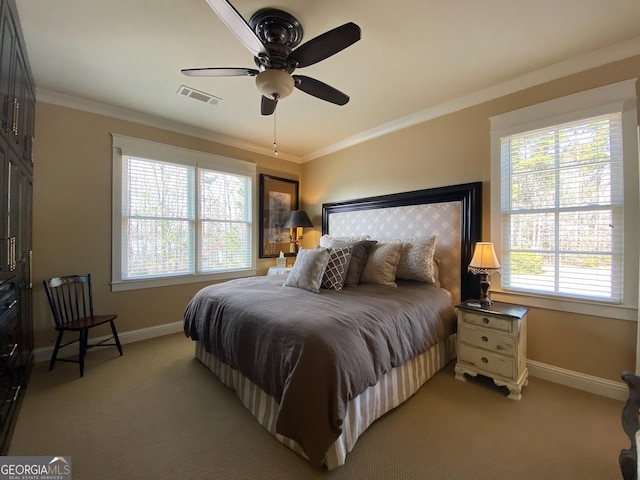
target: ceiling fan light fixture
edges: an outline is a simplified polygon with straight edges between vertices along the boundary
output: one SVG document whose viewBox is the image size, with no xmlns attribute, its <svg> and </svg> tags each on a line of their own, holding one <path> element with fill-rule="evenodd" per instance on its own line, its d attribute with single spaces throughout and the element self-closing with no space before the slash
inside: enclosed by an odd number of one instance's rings
<svg viewBox="0 0 640 480">
<path fill-rule="evenodd" d="M 256 85 L 261 94 L 267 98 L 279 100 L 288 96 L 291 94 L 294 88 L 294 80 L 290 74 L 282 70 L 276 69 L 270 69 L 263 71 L 256 76 Z"/>
</svg>

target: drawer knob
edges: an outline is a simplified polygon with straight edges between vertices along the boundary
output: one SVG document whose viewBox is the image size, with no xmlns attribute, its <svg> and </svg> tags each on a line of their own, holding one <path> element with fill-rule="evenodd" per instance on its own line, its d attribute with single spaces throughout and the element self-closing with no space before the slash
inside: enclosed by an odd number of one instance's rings
<svg viewBox="0 0 640 480">
<path fill-rule="evenodd" d="M 486 336 L 482 336 L 481 338 L 482 342 L 486 342 L 484 343 L 488 342 L 488 338 Z"/>
<path fill-rule="evenodd" d="M 489 323 L 489 319 L 485 317 L 483 317 L 482 321 L 485 325 Z"/>
<path fill-rule="evenodd" d="M 486 357 L 482 357 L 481 359 L 482 363 L 486 364 L 488 363 L 488 359 Z"/>
</svg>

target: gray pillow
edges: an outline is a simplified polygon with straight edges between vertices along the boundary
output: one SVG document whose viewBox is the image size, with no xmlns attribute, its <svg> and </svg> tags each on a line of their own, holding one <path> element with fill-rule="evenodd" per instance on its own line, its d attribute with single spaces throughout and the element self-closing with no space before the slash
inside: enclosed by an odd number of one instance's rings
<svg viewBox="0 0 640 480">
<path fill-rule="evenodd" d="M 298 253 L 294 264 L 283 286 L 295 287 L 307 290 L 315 293 L 319 293 L 325 271 L 330 258 L 330 251 L 326 248 L 320 248 L 312 250 L 301 248 Z"/>
<path fill-rule="evenodd" d="M 350 287 L 357 286 L 360 282 L 360 277 L 366 263 L 370 250 L 378 242 L 374 240 L 348 241 L 344 241 L 328 238 L 324 236 L 320 240 L 320 247 L 342 248 L 352 246 L 353 248 L 344 283 L 344 287 Z"/>
<path fill-rule="evenodd" d="M 396 287 L 396 272 L 402 251 L 403 245 L 399 243 L 379 243 L 371 249 L 364 269 L 360 279 L 361 283 L 381 284 Z"/>
</svg>

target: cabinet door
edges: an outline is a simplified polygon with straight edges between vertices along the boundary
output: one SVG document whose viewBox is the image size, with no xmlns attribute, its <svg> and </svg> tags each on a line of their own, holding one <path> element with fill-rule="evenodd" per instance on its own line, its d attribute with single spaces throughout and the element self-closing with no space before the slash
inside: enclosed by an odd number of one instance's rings
<svg viewBox="0 0 640 480">
<path fill-rule="evenodd" d="M 2 212 L 0 216 L 0 283 L 12 277 L 14 274 L 10 267 L 12 250 L 11 249 L 11 241 L 9 238 L 9 218 L 8 214 L 9 204 L 9 185 L 10 157 L 14 155 L 6 142 L 0 140 L 0 212 Z"/>
<path fill-rule="evenodd" d="M 10 83 L 10 91 L 13 95 L 13 102 L 11 118 L 11 132 L 9 139 L 12 145 L 17 149 L 21 148 L 22 133 L 20 130 L 23 124 L 21 118 L 23 115 L 23 109 L 26 87 L 28 73 L 26 63 L 20 47 L 16 44 L 15 55 L 13 61 L 13 74 L 12 83 Z"/>
<path fill-rule="evenodd" d="M 2 202 L 5 206 L 5 211 L 2 235 L 2 247 L 0 251 L 0 257 L 4 257 L 0 274 L 0 280 L 7 282 L 15 283 L 16 292 L 17 327 L 18 349 L 16 363 L 17 368 L 24 368 L 30 364 L 33 349 L 32 310 L 31 255 L 32 248 L 31 237 L 32 178 L 23 161 L 11 148 L 7 148 L 4 158 L 3 179 L 4 193 Z"/>
<path fill-rule="evenodd" d="M 18 361 L 20 368 L 25 369 L 31 364 L 33 352 L 33 335 L 32 320 L 33 316 L 32 305 L 32 283 L 31 270 L 32 248 L 31 220 L 32 204 L 32 177 L 23 165 L 18 170 L 18 177 L 17 181 L 19 185 L 18 198 L 18 230 L 16 235 L 17 243 L 17 263 L 16 280 L 18 292 L 17 297 L 19 307 L 18 320 L 18 328 L 19 356 Z"/>
<path fill-rule="evenodd" d="M 7 4 L 3 1 L 0 13 L 0 86 L 0 95 L 1 121 L 0 130 L 7 137 L 12 134 L 12 128 L 14 108 L 14 97 L 12 89 L 13 81 L 13 64 L 15 56 L 16 34 L 15 26 Z"/>
<path fill-rule="evenodd" d="M 25 160 L 30 169 L 31 159 L 35 112 L 35 92 L 23 47 L 18 40 L 18 30 L 16 19 L 7 2 L 3 2 L 1 7 L 0 36 L 2 43 L 0 47 L 0 105 L 2 109 L 2 121 L 1 130 L 6 140 L 20 152 L 20 157 Z"/>
<path fill-rule="evenodd" d="M 27 167 L 31 172 L 33 161 L 32 154 L 34 138 L 35 116 L 35 90 L 28 74 L 23 77 L 22 91 L 21 89 L 20 100 L 19 135 L 20 149 L 22 153 L 22 157 Z"/>
<path fill-rule="evenodd" d="M 15 276 L 18 262 L 19 233 L 20 223 L 20 179 L 21 161 L 13 149 L 6 147 L 2 159 L 2 171 L 0 175 L 2 192 L 2 199 L 0 203 L 3 212 L 2 217 L 0 237 L 0 282 Z"/>
<path fill-rule="evenodd" d="M 17 266 L 18 254 L 17 250 L 18 246 L 18 242 L 20 213 L 20 161 L 17 155 L 9 148 L 7 158 L 7 173 L 6 186 L 8 187 L 7 196 L 7 205 L 8 209 L 7 214 L 8 225 L 7 226 L 7 236 L 12 244 L 9 249 L 9 269 L 14 272 Z"/>
</svg>

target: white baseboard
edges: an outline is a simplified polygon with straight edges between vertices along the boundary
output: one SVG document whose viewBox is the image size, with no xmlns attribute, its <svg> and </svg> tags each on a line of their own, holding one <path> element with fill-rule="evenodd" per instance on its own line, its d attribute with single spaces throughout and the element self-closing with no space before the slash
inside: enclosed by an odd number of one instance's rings
<svg viewBox="0 0 640 480">
<path fill-rule="evenodd" d="M 538 362 L 528 359 L 527 364 L 530 376 L 535 377 L 581 390 L 611 398 L 625 401 L 628 397 L 628 386 L 622 382 L 617 382 L 569 370 Z"/>
<path fill-rule="evenodd" d="M 617 382 L 557 367 L 528 359 L 527 366 L 531 376 L 610 398 L 625 401 L 628 397 L 628 387 L 622 382 Z M 122 344 L 131 343 L 180 332 L 183 330 L 183 321 L 130 331 L 118 335 Z M 53 346 L 34 349 L 35 362 L 49 361 L 53 350 Z M 77 344 L 59 350 L 58 357 L 65 357 L 77 355 Z M 93 339 L 100 340 L 105 337 Z"/>
<path fill-rule="evenodd" d="M 171 334 L 183 331 L 183 322 L 179 321 L 173 323 L 165 324 L 146 328 L 124 332 L 118 334 L 121 344 L 131 343 Z M 53 352 L 54 346 L 49 346 L 40 348 L 34 350 L 34 356 L 35 362 L 49 361 Z M 78 349 L 77 343 L 60 349 L 57 356 L 62 358 L 77 355 Z M 99 341 L 109 336 L 91 338 L 91 342 Z"/>
</svg>

